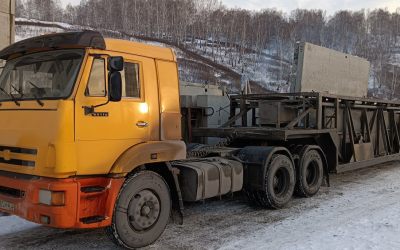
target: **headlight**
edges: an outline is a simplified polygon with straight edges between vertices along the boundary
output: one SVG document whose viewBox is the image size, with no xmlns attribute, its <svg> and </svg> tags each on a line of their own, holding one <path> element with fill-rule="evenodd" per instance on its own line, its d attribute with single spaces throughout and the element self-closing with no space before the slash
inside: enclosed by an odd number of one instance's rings
<svg viewBox="0 0 400 250">
<path fill-rule="evenodd" d="M 54 191 L 44 190 L 40 190 L 39 193 L 39 203 L 46 205 L 53 206 L 61 206 L 65 205 L 65 192 L 61 191 Z"/>
</svg>

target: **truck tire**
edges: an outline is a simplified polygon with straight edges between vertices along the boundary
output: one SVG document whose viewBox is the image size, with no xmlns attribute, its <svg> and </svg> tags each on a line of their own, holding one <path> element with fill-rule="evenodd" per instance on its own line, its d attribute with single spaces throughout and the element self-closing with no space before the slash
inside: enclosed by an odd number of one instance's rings
<svg viewBox="0 0 400 250">
<path fill-rule="evenodd" d="M 106 228 L 106 232 L 113 242 L 122 247 L 130 249 L 134 249 L 150 245 L 156 241 L 164 231 L 170 217 L 171 207 L 171 198 L 169 188 L 164 179 L 157 173 L 150 171 L 141 171 L 126 180 L 122 187 L 116 202 L 111 226 Z"/>
<path fill-rule="evenodd" d="M 301 156 L 300 156 L 299 163 L 297 167 L 297 178 L 295 192 L 296 195 L 302 197 L 311 197 L 318 193 L 323 181 L 324 176 L 324 172 L 323 161 L 321 158 L 321 156 L 317 150 L 310 150 Z"/>
<path fill-rule="evenodd" d="M 259 204 L 263 207 L 277 209 L 284 207 L 291 199 L 294 191 L 295 185 L 295 169 L 291 159 L 285 155 L 278 154 L 273 156 L 267 169 L 267 172 L 265 178 L 265 190 L 257 192 L 257 199 Z"/>
</svg>

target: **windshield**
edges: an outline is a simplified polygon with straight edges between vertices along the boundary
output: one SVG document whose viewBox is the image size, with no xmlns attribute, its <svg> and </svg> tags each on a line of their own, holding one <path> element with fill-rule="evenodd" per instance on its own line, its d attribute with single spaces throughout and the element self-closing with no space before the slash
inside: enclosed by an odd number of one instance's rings
<svg viewBox="0 0 400 250">
<path fill-rule="evenodd" d="M 58 99 L 68 97 L 71 93 L 78 74 L 84 53 L 84 50 L 61 50 L 37 53 L 19 57 L 8 61 L 1 73 L 0 78 L 0 101 L 17 100 L 44 99 Z"/>
</svg>

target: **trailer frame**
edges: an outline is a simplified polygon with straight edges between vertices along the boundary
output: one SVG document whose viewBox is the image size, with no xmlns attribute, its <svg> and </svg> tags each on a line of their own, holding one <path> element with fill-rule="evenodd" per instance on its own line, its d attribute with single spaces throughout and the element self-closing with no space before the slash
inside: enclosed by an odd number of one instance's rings
<svg viewBox="0 0 400 250">
<path fill-rule="evenodd" d="M 222 138 L 234 136 L 238 140 L 244 142 L 248 145 L 266 145 L 285 146 L 289 148 L 291 144 L 295 144 L 304 139 L 322 148 L 327 158 L 330 172 L 340 173 L 400 159 L 400 102 L 381 100 L 375 99 L 333 95 L 328 93 L 311 92 L 307 93 L 283 93 L 240 95 L 231 96 L 230 119 L 219 128 L 193 128 L 192 137 L 218 137 Z M 273 103 L 277 115 L 272 124 L 260 124 L 259 114 L 262 103 Z M 287 116 L 287 112 L 295 114 L 289 122 L 281 120 L 281 116 Z"/>
</svg>

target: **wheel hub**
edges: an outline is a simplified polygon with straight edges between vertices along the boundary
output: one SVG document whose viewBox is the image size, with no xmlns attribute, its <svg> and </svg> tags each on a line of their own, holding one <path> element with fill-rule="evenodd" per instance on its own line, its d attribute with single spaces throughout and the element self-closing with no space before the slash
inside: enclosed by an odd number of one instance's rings
<svg viewBox="0 0 400 250">
<path fill-rule="evenodd" d="M 134 195 L 129 205 L 128 217 L 131 225 L 135 230 L 142 231 L 146 230 L 152 227 L 157 221 L 159 217 L 160 211 L 160 202 L 158 198 L 152 191 L 148 190 L 143 190 Z"/>
<path fill-rule="evenodd" d="M 318 181 L 318 167 L 315 162 L 311 162 L 308 166 L 306 170 L 306 178 L 307 184 L 311 186 L 316 184 L 315 183 Z"/>
<path fill-rule="evenodd" d="M 148 216 L 150 214 L 151 210 L 151 208 L 149 206 L 145 205 L 144 205 L 141 210 L 141 215 L 144 216 Z"/>
<path fill-rule="evenodd" d="M 279 169 L 275 174 L 273 180 L 273 187 L 274 191 L 277 196 L 281 196 L 284 195 L 287 189 L 288 178 L 288 172 L 283 169 Z"/>
</svg>

